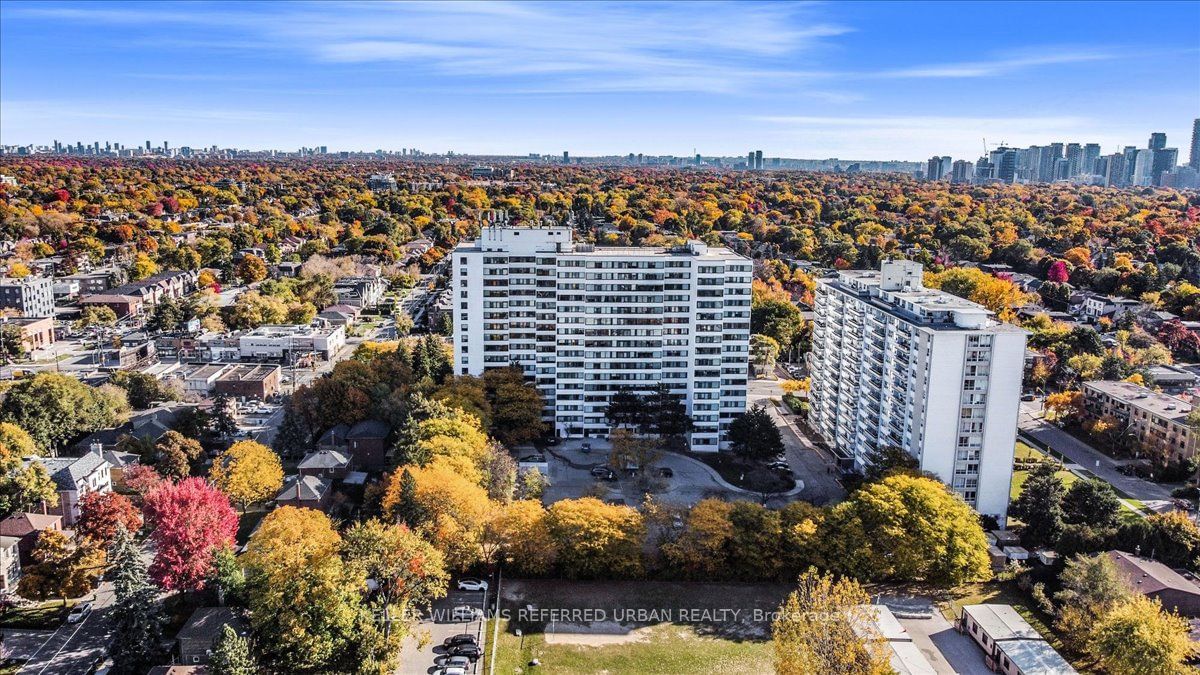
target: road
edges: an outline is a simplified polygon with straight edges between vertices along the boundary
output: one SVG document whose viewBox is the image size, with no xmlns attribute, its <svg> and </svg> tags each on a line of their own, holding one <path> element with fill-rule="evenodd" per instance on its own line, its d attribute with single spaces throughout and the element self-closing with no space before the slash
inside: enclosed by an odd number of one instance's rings
<svg viewBox="0 0 1200 675">
<path fill-rule="evenodd" d="M 468 633 L 476 636 L 482 649 L 486 654 L 491 636 L 483 634 L 487 623 L 480 618 L 469 622 L 451 620 L 453 608 L 460 606 L 469 606 L 479 609 L 481 617 L 485 607 L 485 602 L 491 602 L 493 589 L 488 589 L 486 601 L 484 593 L 457 590 L 453 583 L 446 597 L 434 602 L 431 611 L 426 613 L 410 635 L 405 639 L 401 652 L 401 666 L 395 671 L 397 675 L 426 675 L 436 672 L 440 659 L 445 653 L 442 643 L 445 638 L 462 633 Z M 485 672 L 482 667 L 484 661 L 480 658 L 468 672 L 473 674 Z M 423 648 L 419 643 L 424 634 L 428 634 L 428 642 Z"/>
<path fill-rule="evenodd" d="M 1173 509 L 1169 488 L 1136 477 L 1124 475 L 1117 469 L 1128 462 L 1111 458 L 1044 419 L 1041 401 L 1022 402 L 1018 426 L 1021 431 L 1041 442 L 1087 471 L 1106 481 L 1125 494 L 1144 503 L 1155 511 Z"/>
<path fill-rule="evenodd" d="M 784 407 L 777 407 L 769 399 L 781 399 L 783 393 L 777 379 L 767 378 L 750 378 L 747 399 L 748 406 L 763 405 L 781 430 L 788 461 L 797 479 L 806 485 L 801 499 L 819 505 L 835 503 L 845 498 L 846 491 L 837 480 L 837 469 L 833 458 L 817 448 L 795 424 L 795 416 Z"/>
<path fill-rule="evenodd" d="M 93 613 L 77 624 L 64 624 L 49 637 L 19 671 L 19 675 L 75 675 L 89 672 L 92 667 L 104 657 L 113 633 L 108 618 L 115 599 L 112 582 L 104 580 L 93 595 Z"/>
</svg>

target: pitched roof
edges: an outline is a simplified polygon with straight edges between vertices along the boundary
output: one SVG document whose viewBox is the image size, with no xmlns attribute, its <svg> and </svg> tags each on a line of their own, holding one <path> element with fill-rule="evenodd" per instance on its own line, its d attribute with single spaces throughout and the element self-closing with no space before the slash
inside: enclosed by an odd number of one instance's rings
<svg viewBox="0 0 1200 675">
<path fill-rule="evenodd" d="M 1200 596 L 1200 586 L 1169 567 L 1157 561 L 1114 550 L 1108 552 L 1107 556 L 1111 559 L 1133 589 L 1140 593 L 1148 595 L 1169 589 L 1188 593 Z"/>
<path fill-rule="evenodd" d="M 33 533 L 48 529 L 54 529 L 57 524 L 60 528 L 62 517 L 57 515 L 31 513 L 27 512 L 20 512 L 12 515 L 0 521 L 0 535 L 7 536 L 23 537 Z"/>
<path fill-rule="evenodd" d="M 45 467 L 52 480 L 63 490 L 75 490 L 79 481 L 84 479 L 99 468 L 109 463 L 101 455 L 93 452 L 89 452 L 80 457 L 43 458 L 39 457 L 27 458 L 25 462 L 26 467 L 33 463 L 40 463 Z"/>
<path fill-rule="evenodd" d="M 350 439 L 385 438 L 390 433 L 391 429 L 390 425 L 380 420 L 364 420 L 351 427 L 345 438 Z"/>
<path fill-rule="evenodd" d="M 223 626 L 231 625 L 239 634 L 245 632 L 245 625 L 242 619 L 231 607 L 202 607 L 195 610 L 177 635 L 177 639 L 215 640 L 221 633 Z"/>
<path fill-rule="evenodd" d="M 298 464 L 298 468 L 303 469 L 343 468 L 349 464 L 349 459 L 343 454 L 339 452 L 330 450 L 320 450 L 306 455 Z"/>
<path fill-rule="evenodd" d="M 276 497 L 276 501 L 320 501 L 331 487 L 331 482 L 316 476 L 307 475 L 288 477 L 281 491 Z"/>
</svg>

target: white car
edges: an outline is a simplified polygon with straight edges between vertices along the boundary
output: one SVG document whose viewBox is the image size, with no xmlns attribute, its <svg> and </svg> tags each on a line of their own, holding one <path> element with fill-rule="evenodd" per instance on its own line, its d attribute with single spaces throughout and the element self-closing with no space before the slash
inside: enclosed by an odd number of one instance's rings
<svg viewBox="0 0 1200 675">
<path fill-rule="evenodd" d="M 437 675 L 466 675 L 467 671 L 464 667 L 444 667 L 437 671 Z"/>
<path fill-rule="evenodd" d="M 80 603 L 74 607 L 74 609 L 67 615 L 67 623 L 74 624 L 84 620 L 92 611 L 92 603 Z"/>
<path fill-rule="evenodd" d="M 482 613 L 480 610 L 474 607 L 464 605 L 464 606 L 455 607 L 452 612 L 452 617 L 454 621 L 472 621 L 480 617 Z"/>
<path fill-rule="evenodd" d="M 488 583 L 483 580 L 475 578 L 462 578 L 457 583 L 458 590 L 469 591 L 485 591 L 488 587 Z"/>
</svg>

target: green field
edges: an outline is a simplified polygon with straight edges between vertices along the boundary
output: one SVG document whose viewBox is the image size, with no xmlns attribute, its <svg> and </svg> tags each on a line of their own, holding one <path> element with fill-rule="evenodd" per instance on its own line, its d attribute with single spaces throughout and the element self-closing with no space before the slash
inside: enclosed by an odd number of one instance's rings
<svg viewBox="0 0 1200 675">
<path fill-rule="evenodd" d="M 772 672 L 771 616 L 790 589 L 789 585 L 769 583 L 701 583 L 634 581 L 603 582 L 523 580 L 503 584 L 500 623 L 488 623 L 487 638 L 490 643 L 498 626 L 499 634 L 494 672 L 498 675 L 538 672 L 561 674 L 628 673 L 669 675 L 697 672 L 720 674 Z M 558 620 L 537 612 L 600 611 L 607 615 L 596 620 Z M 536 668 L 528 665 L 534 658 L 540 663 Z"/>
<path fill-rule="evenodd" d="M 772 672 L 772 651 L 770 641 L 740 641 L 699 635 L 691 625 L 661 624 L 636 630 L 630 641 L 619 644 L 595 645 L 547 644 L 544 633 L 536 633 L 520 638 L 513 634 L 506 620 L 501 619 L 495 673 L 509 675 L 538 671 L 566 675 L 580 675 L 602 673 L 635 673 L 647 675 L 675 675 L 679 673 L 706 673 L 715 675 Z M 533 659 L 540 661 L 537 668 L 528 665 Z M 489 623 L 489 640 L 493 626 Z"/>
<path fill-rule="evenodd" d="M 1046 455 L 1039 450 L 1025 443 L 1018 441 L 1015 448 L 1014 460 L 1029 459 L 1035 459 L 1042 460 L 1047 459 Z M 1029 471 L 1024 469 L 1014 469 L 1012 476 L 1010 498 L 1015 499 L 1019 496 L 1023 485 L 1029 476 Z M 1056 474 L 1067 488 L 1079 479 L 1077 476 L 1067 470 L 1060 470 Z"/>
</svg>

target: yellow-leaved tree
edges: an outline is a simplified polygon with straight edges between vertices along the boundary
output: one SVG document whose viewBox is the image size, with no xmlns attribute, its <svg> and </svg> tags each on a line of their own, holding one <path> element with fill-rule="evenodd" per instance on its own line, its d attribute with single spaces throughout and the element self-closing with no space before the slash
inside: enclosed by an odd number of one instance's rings
<svg viewBox="0 0 1200 675">
<path fill-rule="evenodd" d="M 775 672 L 780 675 L 883 675 L 892 673 L 887 645 L 882 636 L 875 630 L 869 596 L 855 580 L 819 573 L 811 568 L 800 576 L 797 590 L 791 592 L 780 608 L 772 627 L 775 657 Z"/>
<path fill-rule="evenodd" d="M 283 472 L 279 456 L 268 447 L 255 441 L 245 440 L 233 444 L 215 460 L 210 471 L 210 480 L 232 500 L 239 503 L 244 512 L 247 505 L 266 500 L 276 495 L 282 487 Z"/>
</svg>

